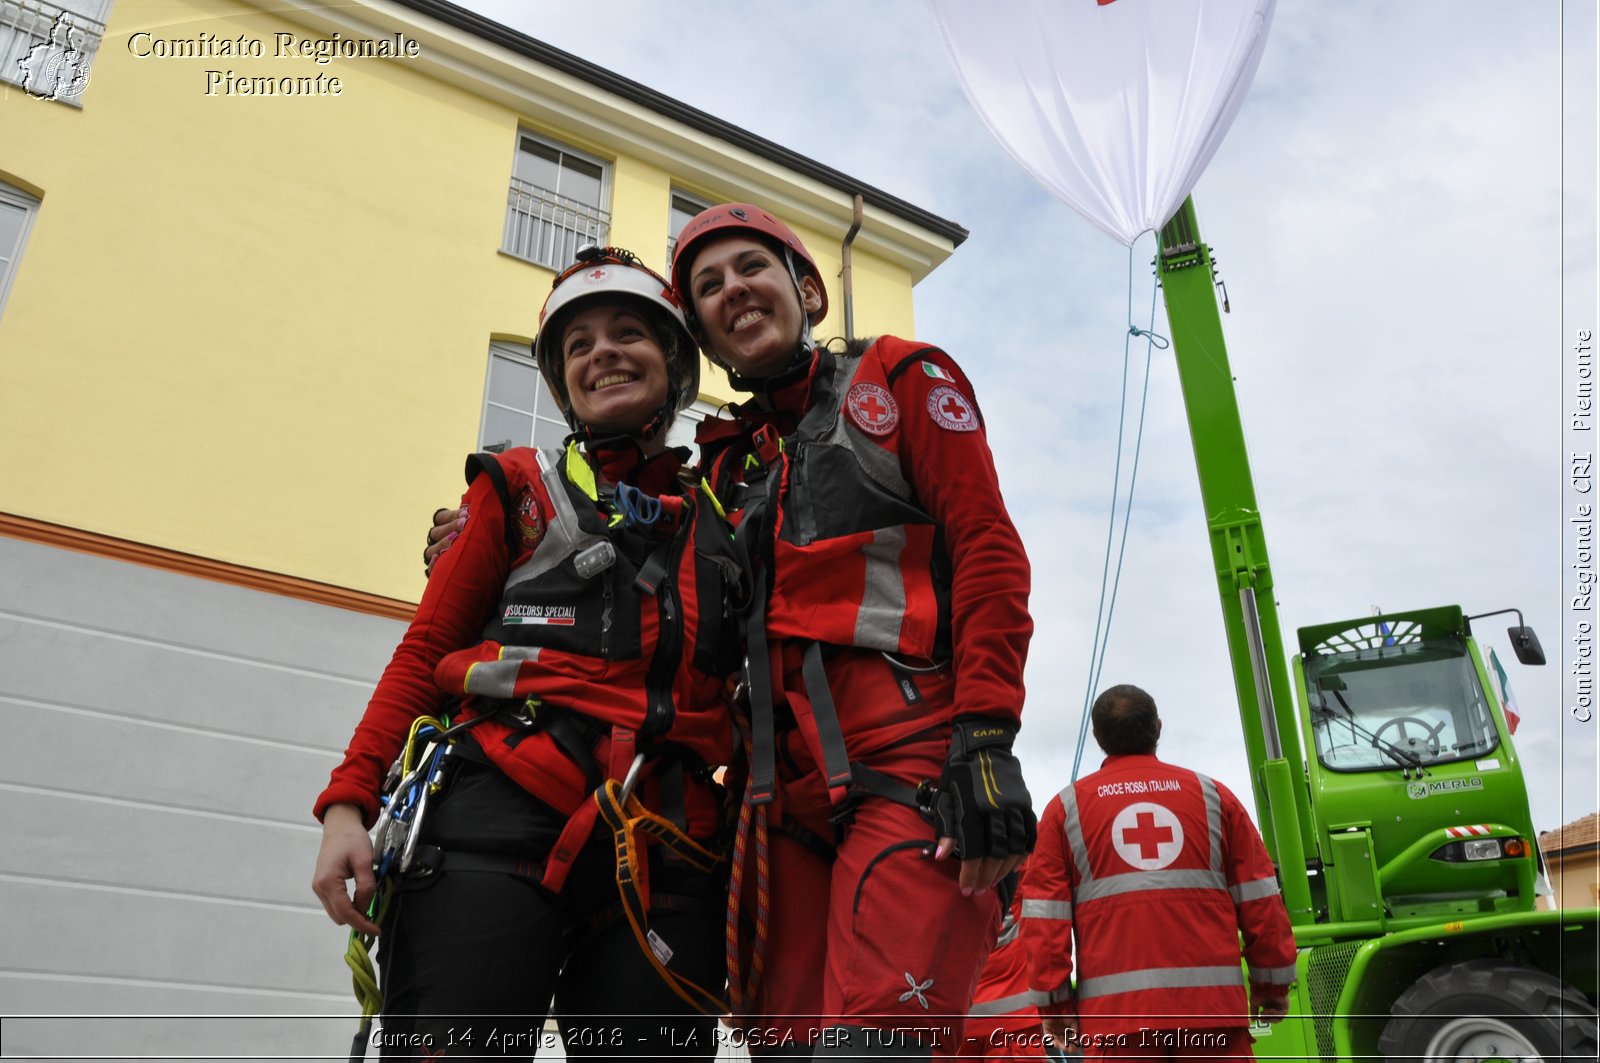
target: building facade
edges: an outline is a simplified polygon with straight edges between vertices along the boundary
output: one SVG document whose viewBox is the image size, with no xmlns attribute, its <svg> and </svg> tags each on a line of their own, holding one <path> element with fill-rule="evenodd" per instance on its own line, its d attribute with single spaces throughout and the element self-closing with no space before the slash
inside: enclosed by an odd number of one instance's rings
<svg viewBox="0 0 1600 1063">
<path fill-rule="evenodd" d="M 1557 908 L 1600 908 L 1600 813 L 1592 813 L 1552 831 L 1541 833 L 1538 840 L 1547 875 L 1553 887 L 1553 906 Z"/>
<path fill-rule="evenodd" d="M 526 354 L 552 276 L 584 242 L 623 245 L 664 270 L 676 230 L 703 205 L 732 198 L 761 202 L 795 224 L 834 288 L 825 336 L 843 332 L 842 247 L 860 194 L 864 221 L 849 250 L 856 332 L 914 334 L 911 289 L 965 238 L 959 226 L 585 61 L 438 0 L 248 3 L 236 0 L 0 0 L 0 709 L 11 733 L 0 754 L 0 874 L 10 912 L 0 936 L 0 992 L 8 1015 L 124 1015 L 124 1019 L 8 1021 L 7 1049 L 20 1054 L 299 1055 L 342 1051 L 353 1029 L 343 941 L 307 888 L 319 830 L 308 814 L 421 590 L 420 546 L 429 511 L 460 496 L 462 459 L 473 450 L 558 441 L 565 431 Z M 722 376 L 707 369 L 698 407 L 710 411 L 730 397 Z"/>
</svg>

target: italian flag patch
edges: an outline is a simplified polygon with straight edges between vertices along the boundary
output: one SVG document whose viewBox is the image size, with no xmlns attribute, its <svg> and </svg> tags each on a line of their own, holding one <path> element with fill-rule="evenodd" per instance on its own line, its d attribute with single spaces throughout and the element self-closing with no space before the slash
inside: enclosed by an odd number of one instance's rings
<svg viewBox="0 0 1600 1063">
<path fill-rule="evenodd" d="M 954 382 L 953 376 L 941 367 L 933 363 L 924 360 L 921 364 L 924 374 L 931 378 L 950 382 Z"/>
</svg>

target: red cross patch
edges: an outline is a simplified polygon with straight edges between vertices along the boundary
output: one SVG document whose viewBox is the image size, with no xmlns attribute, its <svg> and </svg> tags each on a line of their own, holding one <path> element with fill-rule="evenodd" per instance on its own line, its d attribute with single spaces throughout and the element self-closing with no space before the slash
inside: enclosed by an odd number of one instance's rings
<svg viewBox="0 0 1600 1063">
<path fill-rule="evenodd" d="M 1181 822 L 1173 812 L 1161 804 L 1150 802 L 1137 802 L 1124 807 L 1114 818 L 1111 829 L 1111 839 L 1117 855 L 1131 866 L 1144 870 L 1160 870 L 1174 862 L 1183 848 L 1184 834 Z"/>
<path fill-rule="evenodd" d="M 898 424 L 899 414 L 897 405 L 891 393 L 880 385 L 862 382 L 854 384 L 847 393 L 845 407 L 850 420 L 862 430 L 872 435 L 881 436 L 889 434 Z"/>
<path fill-rule="evenodd" d="M 954 387 L 943 384 L 930 391 L 925 407 L 935 423 L 946 430 L 964 432 L 976 431 L 978 427 L 978 418 L 972 403 Z"/>
</svg>

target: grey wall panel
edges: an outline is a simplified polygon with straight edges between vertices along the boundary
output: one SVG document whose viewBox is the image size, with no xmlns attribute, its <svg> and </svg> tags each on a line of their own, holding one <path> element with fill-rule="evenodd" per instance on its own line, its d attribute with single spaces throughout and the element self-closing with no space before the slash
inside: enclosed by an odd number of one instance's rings
<svg viewBox="0 0 1600 1063">
<path fill-rule="evenodd" d="M 52 741 L 0 743 L 0 782 L 50 791 L 69 789 L 62 783 L 76 778 L 70 789 L 91 795 L 303 825 L 310 824 L 312 798 L 321 789 L 338 758 L 330 751 L 213 734 L 139 720 L 45 706 L 0 695 L 0 726 L 13 735 L 30 730 L 48 733 Z"/>
<path fill-rule="evenodd" d="M 359 1025 L 353 1000 L 307 994 L 270 995 L 181 986 L 147 987 L 110 983 L 0 976 L 0 993 L 9 1014 L 39 1016 L 5 1021 L 5 1048 L 7 1057 L 47 1056 L 70 1059 L 236 1059 L 245 1054 L 268 1060 L 286 1060 L 314 1056 L 343 1058 Z M 62 997 L 96 1000 L 102 1005 L 102 1017 L 50 1017 Z"/>
<path fill-rule="evenodd" d="M 0 586 L 7 588 L 1 608 L 31 616 L 113 631 L 137 633 L 148 638 L 239 657 L 286 664 L 358 678 L 377 675 L 404 626 L 392 620 L 317 605 L 213 581 L 179 576 L 160 570 L 13 540 L 0 540 Z M 419 520 L 419 547 L 423 531 Z"/>
<path fill-rule="evenodd" d="M 123 1015 L 343 1014 L 345 1020 L 279 1024 L 221 1019 L 71 1024 L 81 1048 L 62 1047 L 69 1027 L 6 1027 L 6 1054 L 190 1056 L 344 1056 L 355 1028 L 343 929 L 329 922 L 308 886 L 320 834 L 310 810 L 405 625 L 287 598 L 0 538 L 0 804 L 0 892 L 7 909 L 0 926 L 0 992 L 8 1014 Z"/>
<path fill-rule="evenodd" d="M 286 826 L 226 817 L 16 790 L 4 794 L 6 814 L 0 825 L 0 875 L 64 884 L 84 884 L 191 894 L 205 898 L 281 905 L 321 913 L 320 905 L 307 887 L 320 836 L 314 824 Z"/>
<path fill-rule="evenodd" d="M 0 613 L 0 694 L 37 702 L 203 728 L 229 734 L 268 738 L 341 752 L 382 668 L 359 680 L 153 642 L 138 635 L 104 632 Z M 401 625 L 395 624 L 394 640 L 398 640 Z"/>
<path fill-rule="evenodd" d="M 245 905 L 177 894 L 8 879 L 4 884 L 8 916 L 0 925 L 0 952 L 11 972 L 197 987 L 209 986 L 252 992 L 336 994 L 349 991 L 349 973 L 342 960 L 346 937 L 321 911 L 273 905 Z M 74 1002 L 73 1010 L 101 1014 L 105 1009 L 92 998 Z"/>
</svg>

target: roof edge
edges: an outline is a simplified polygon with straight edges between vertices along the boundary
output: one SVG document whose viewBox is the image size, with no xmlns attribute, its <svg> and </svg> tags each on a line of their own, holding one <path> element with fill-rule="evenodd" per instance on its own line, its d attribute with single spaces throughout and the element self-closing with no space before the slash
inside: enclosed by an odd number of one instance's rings
<svg viewBox="0 0 1600 1063">
<path fill-rule="evenodd" d="M 567 74 L 687 126 L 727 142 L 851 196 L 860 193 L 865 203 L 950 241 L 953 247 L 959 247 L 970 234 L 964 227 L 841 172 L 616 73 L 445 0 L 391 0 L 402 6 Z"/>
</svg>

